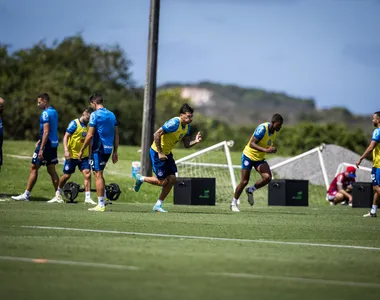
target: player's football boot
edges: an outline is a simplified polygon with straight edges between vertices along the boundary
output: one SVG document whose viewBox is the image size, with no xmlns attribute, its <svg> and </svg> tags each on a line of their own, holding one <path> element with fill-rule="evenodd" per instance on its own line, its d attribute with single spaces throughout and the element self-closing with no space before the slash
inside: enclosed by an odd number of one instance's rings
<svg viewBox="0 0 380 300">
<path fill-rule="evenodd" d="M 105 206 L 101 207 L 98 205 L 92 208 L 87 209 L 90 211 L 100 212 L 104 212 L 106 211 L 106 207 Z"/>
<path fill-rule="evenodd" d="M 250 192 L 248 187 L 247 189 L 246 187 L 245 191 L 248 197 L 248 201 L 251 206 L 255 205 L 254 204 L 254 201 L 253 192 Z"/>
<path fill-rule="evenodd" d="M 153 208 L 153 212 L 156 212 L 167 213 L 167 211 L 163 209 L 161 205 L 155 205 Z"/>
<path fill-rule="evenodd" d="M 376 213 L 372 213 L 370 212 L 368 213 L 363 215 L 363 217 L 377 217 Z"/>
<path fill-rule="evenodd" d="M 22 194 L 18 196 L 11 196 L 12 199 L 18 201 L 29 201 L 29 197 L 28 197 L 24 194 Z"/>
<path fill-rule="evenodd" d="M 85 199 L 84 204 L 98 205 L 97 204 L 97 203 L 90 198 L 89 199 Z"/>
<path fill-rule="evenodd" d="M 143 183 L 141 180 L 141 176 L 140 174 L 136 174 L 135 176 L 135 180 L 134 187 L 133 187 L 136 193 L 137 192 L 138 192 L 140 188 Z"/>
<path fill-rule="evenodd" d="M 231 204 L 230 207 L 231 211 L 234 212 L 240 212 L 239 207 L 236 205 Z"/>
</svg>

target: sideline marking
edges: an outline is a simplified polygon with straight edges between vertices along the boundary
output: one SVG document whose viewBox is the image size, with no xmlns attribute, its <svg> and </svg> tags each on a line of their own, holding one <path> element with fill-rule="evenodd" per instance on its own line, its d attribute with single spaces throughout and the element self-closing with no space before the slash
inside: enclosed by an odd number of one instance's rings
<svg viewBox="0 0 380 300">
<path fill-rule="evenodd" d="M 118 234 L 129 235 L 142 236 L 163 237 L 185 239 L 209 240 L 220 241 L 231 241 L 247 243 L 256 243 L 290 245 L 296 245 L 316 247 L 344 248 L 349 249 L 372 250 L 376 251 L 380 251 L 380 248 L 375 247 L 359 246 L 348 245 L 326 244 L 317 243 L 297 242 L 287 242 L 283 241 L 263 240 L 243 239 L 229 238 L 213 237 L 199 236 L 190 236 L 184 235 L 166 234 L 152 233 L 130 232 L 121 231 L 103 230 L 90 229 L 70 228 L 61 227 L 39 226 L 19 226 L 23 228 L 38 229 L 56 230 L 67 231 L 92 232 L 97 233 L 105 233 Z"/>
<path fill-rule="evenodd" d="M 71 261 L 59 260 L 47 259 L 35 258 L 15 257 L 7 256 L 0 256 L 0 260 L 12 261 L 16 261 L 29 262 L 41 264 L 48 264 L 69 265 L 77 266 L 94 267 L 102 268 L 117 269 L 138 270 L 139 268 L 135 266 L 118 265 L 98 263 L 86 262 Z"/>
<path fill-rule="evenodd" d="M 304 278 L 300 277 L 285 277 L 279 276 L 261 275 L 257 274 L 235 273 L 225 273 L 223 272 L 219 273 L 211 272 L 206 275 L 214 276 L 229 277 L 234 278 L 257 279 L 279 280 L 297 282 L 309 284 L 335 285 L 346 286 L 363 287 L 380 288 L 380 284 L 378 283 L 354 282 L 323 279 Z"/>
</svg>

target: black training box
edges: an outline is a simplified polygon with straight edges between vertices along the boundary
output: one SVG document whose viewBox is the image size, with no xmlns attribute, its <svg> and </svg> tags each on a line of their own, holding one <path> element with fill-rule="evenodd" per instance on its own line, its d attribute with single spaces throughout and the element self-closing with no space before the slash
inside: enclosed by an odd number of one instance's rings
<svg viewBox="0 0 380 300">
<path fill-rule="evenodd" d="M 184 178 L 178 177 L 174 186 L 174 199 L 173 203 L 179 205 L 215 205 L 215 178 Z"/>
<path fill-rule="evenodd" d="M 372 207 L 373 197 L 373 188 L 371 183 L 367 182 L 357 182 L 352 184 L 352 207 L 355 208 L 370 208 Z"/>
<path fill-rule="evenodd" d="M 308 206 L 308 180 L 298 180 L 281 179 L 277 180 L 272 180 L 268 185 L 268 205 L 287 206 Z"/>
</svg>

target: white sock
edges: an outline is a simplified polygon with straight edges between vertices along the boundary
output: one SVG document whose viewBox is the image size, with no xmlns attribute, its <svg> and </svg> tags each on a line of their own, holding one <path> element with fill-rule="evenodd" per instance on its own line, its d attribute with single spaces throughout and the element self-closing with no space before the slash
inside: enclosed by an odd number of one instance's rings
<svg viewBox="0 0 380 300">
<path fill-rule="evenodd" d="M 106 189 L 104 189 L 104 198 L 106 198 Z"/>
<path fill-rule="evenodd" d="M 58 187 L 57 192 L 61 195 L 62 195 L 62 191 L 63 192 L 61 188 Z"/>
<path fill-rule="evenodd" d="M 155 205 L 157 206 L 161 206 L 163 201 L 159 199 L 158 199 Z"/>
<path fill-rule="evenodd" d="M 251 192 L 254 192 L 256 189 L 255 185 L 252 186 L 247 189 Z"/>
<path fill-rule="evenodd" d="M 140 176 L 140 181 L 143 182 L 144 182 L 145 176 Z"/>
<path fill-rule="evenodd" d="M 87 192 L 86 190 L 85 195 L 85 199 L 87 199 L 85 200 L 90 199 L 91 193 L 92 192 Z"/>
<path fill-rule="evenodd" d="M 26 197 L 30 197 L 31 192 L 27 190 L 25 190 L 24 194 Z"/>
<path fill-rule="evenodd" d="M 232 205 L 236 206 L 237 204 L 237 199 L 233 198 L 231 204 Z"/>
<path fill-rule="evenodd" d="M 105 206 L 104 201 L 104 197 L 98 197 L 98 206 L 100 207 L 104 207 Z"/>
<path fill-rule="evenodd" d="M 375 214 L 377 209 L 377 205 L 372 205 L 371 213 L 374 214 Z"/>
</svg>

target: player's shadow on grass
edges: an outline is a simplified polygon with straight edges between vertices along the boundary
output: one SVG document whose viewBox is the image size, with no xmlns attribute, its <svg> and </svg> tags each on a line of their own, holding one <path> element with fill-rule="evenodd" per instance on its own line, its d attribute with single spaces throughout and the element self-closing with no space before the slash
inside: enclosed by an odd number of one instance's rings
<svg viewBox="0 0 380 300">
<path fill-rule="evenodd" d="M 31 197 L 30 200 L 32 202 L 46 202 L 50 200 L 52 198 L 38 197 Z"/>
<path fill-rule="evenodd" d="M 6 194 L 0 193 L 0 201 L 7 201 L 24 202 L 22 201 L 18 201 L 11 198 L 12 196 L 16 196 L 16 194 Z M 45 202 L 51 199 L 47 198 L 41 197 L 31 197 L 30 200 L 32 202 L 37 202 L 37 201 L 41 202 Z"/>
<path fill-rule="evenodd" d="M 185 214 L 203 214 L 218 215 L 222 215 L 220 214 L 226 215 L 233 214 L 230 211 L 226 212 L 217 211 L 213 212 L 197 211 L 175 211 L 171 210 L 170 212 L 174 213 Z"/>
<path fill-rule="evenodd" d="M 0 201 L 3 201 L 14 200 L 10 197 L 14 195 L 10 194 L 6 194 L 0 193 Z"/>
</svg>

